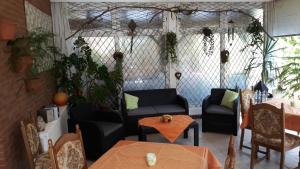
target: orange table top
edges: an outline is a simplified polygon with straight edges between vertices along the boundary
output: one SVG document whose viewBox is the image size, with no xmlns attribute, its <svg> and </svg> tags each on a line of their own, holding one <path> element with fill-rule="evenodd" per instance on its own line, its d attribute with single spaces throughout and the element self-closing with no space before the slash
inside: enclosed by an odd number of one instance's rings
<svg viewBox="0 0 300 169">
<path fill-rule="evenodd" d="M 168 123 L 164 123 L 160 121 L 161 116 L 153 117 L 149 117 L 141 119 L 138 122 L 139 125 L 146 126 L 154 128 L 158 131 L 166 138 L 172 143 L 177 139 L 190 124 L 194 121 L 190 116 L 186 115 L 173 115 L 172 117 L 172 121 Z"/>
<path fill-rule="evenodd" d="M 121 140 L 112 148 L 88 168 L 90 169 L 145 169 L 149 168 L 154 169 L 216 169 L 221 169 L 221 164 L 212 152 L 206 147 L 199 147 L 183 145 L 160 143 L 131 141 Z M 146 154 L 150 152 L 155 153 L 157 160 L 156 165 L 151 167 L 148 166 L 146 160 Z"/>
<path fill-rule="evenodd" d="M 281 107 L 281 103 L 284 103 L 285 119 L 285 128 L 291 130 L 300 132 L 300 108 L 295 108 L 291 106 L 289 101 L 284 99 L 271 99 L 271 100 L 264 102 L 270 104 L 279 108 Z M 240 126 L 241 128 L 245 128 L 249 125 L 250 125 L 251 114 L 249 113 L 245 113 L 242 122 Z"/>
</svg>

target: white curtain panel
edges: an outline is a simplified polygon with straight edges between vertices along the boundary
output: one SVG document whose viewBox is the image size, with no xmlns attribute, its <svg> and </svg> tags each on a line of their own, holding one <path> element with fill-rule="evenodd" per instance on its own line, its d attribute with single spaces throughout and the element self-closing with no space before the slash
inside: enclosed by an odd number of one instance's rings
<svg viewBox="0 0 300 169">
<path fill-rule="evenodd" d="M 53 26 L 53 32 L 55 35 L 54 41 L 57 48 L 61 49 L 61 52 L 68 56 L 70 53 L 71 55 L 72 47 L 72 39 L 66 40 L 67 37 L 71 35 L 70 25 L 69 25 L 67 8 L 66 3 L 58 2 L 52 2 L 51 5 L 52 16 Z"/>
</svg>

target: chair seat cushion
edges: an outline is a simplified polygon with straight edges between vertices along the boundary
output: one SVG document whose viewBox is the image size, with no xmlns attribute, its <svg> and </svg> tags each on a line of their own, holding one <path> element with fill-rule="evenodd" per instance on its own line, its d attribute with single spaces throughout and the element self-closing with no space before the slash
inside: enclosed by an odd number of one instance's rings
<svg viewBox="0 0 300 169">
<path fill-rule="evenodd" d="M 300 146 L 300 138 L 297 136 L 287 133 L 285 133 L 285 145 L 284 143 L 286 150 L 289 150 L 294 148 Z M 264 137 L 258 134 L 257 134 L 256 138 L 258 142 L 268 145 L 274 146 L 276 147 L 280 147 L 281 145 L 281 139 L 272 139 Z"/>
<path fill-rule="evenodd" d="M 222 115 L 234 115 L 234 112 L 230 109 L 226 107 L 219 105 L 211 105 L 207 107 L 205 111 L 207 114 Z"/>
<path fill-rule="evenodd" d="M 35 160 L 35 169 L 49 169 L 53 168 L 51 166 L 51 161 L 48 153 L 46 153 L 38 155 L 36 159 Z"/>
<path fill-rule="evenodd" d="M 150 106 L 146 106 L 144 107 L 140 107 L 136 109 L 128 111 L 127 114 L 128 112 L 128 116 L 139 116 L 144 117 L 146 114 L 146 116 L 148 115 L 152 115 L 157 113 L 155 109 L 153 108 L 155 107 Z"/>
<path fill-rule="evenodd" d="M 103 129 L 104 135 L 105 137 L 120 129 L 121 127 L 122 129 L 122 125 L 121 123 L 107 122 L 98 122 L 97 124 L 99 128 Z"/>
<path fill-rule="evenodd" d="M 183 107 L 179 105 L 173 104 L 169 104 L 167 105 L 159 105 L 153 106 L 154 108 L 157 112 L 157 113 L 162 114 L 172 114 L 181 113 L 185 112 L 185 111 L 184 107 Z"/>
</svg>

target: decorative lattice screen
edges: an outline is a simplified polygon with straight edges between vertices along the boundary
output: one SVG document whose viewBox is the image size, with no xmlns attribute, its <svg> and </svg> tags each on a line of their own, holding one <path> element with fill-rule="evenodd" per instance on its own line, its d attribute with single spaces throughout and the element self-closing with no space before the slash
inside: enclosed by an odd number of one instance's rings
<svg viewBox="0 0 300 169">
<path fill-rule="evenodd" d="M 80 35 L 84 37 L 90 45 L 93 51 L 93 57 L 98 63 L 107 65 L 111 69 L 114 67 L 114 60 L 111 55 L 116 51 L 122 51 L 125 55 L 123 67 L 124 75 L 124 90 L 164 88 L 169 87 L 171 77 L 169 68 L 182 73 L 181 79 L 175 82 L 179 93 L 187 98 L 191 107 L 199 107 L 204 97 L 210 93 L 210 89 L 214 87 L 233 87 L 237 86 L 244 88 L 254 85 L 259 79 L 259 69 L 252 72 L 248 77 L 244 73 L 244 68 L 254 56 L 251 49 L 247 49 L 243 52 L 240 51 L 251 39 L 245 30 L 251 20 L 251 18 L 245 14 L 249 14 L 257 18 L 263 19 L 262 3 L 254 3 L 247 2 L 243 3 L 180 3 L 175 5 L 185 9 L 195 9 L 204 11 L 195 11 L 189 15 L 181 13 L 175 14 L 170 16 L 176 18 L 176 25 L 178 41 L 177 52 L 179 64 L 171 66 L 166 65 L 164 49 L 164 34 L 170 30 L 168 23 L 171 18 L 164 16 L 165 12 L 160 9 L 165 8 L 170 4 L 158 3 L 68 3 L 69 23 L 73 32 L 81 27 L 81 25 L 99 15 L 106 10 L 116 8 L 95 19 L 87 25 L 72 38 L 75 38 Z M 214 52 L 209 56 L 203 51 L 203 35 L 201 31 L 203 27 L 208 27 L 213 30 L 214 36 Z M 220 65 L 220 51 L 222 47 L 230 51 L 230 55 L 229 62 L 224 65 Z M 226 26 L 229 20 L 233 20 L 235 25 L 235 30 L 234 39 L 228 39 Z M 133 40 L 127 25 L 132 19 L 137 23 L 137 28 L 134 33 Z M 245 13 L 227 11 L 228 9 L 241 10 Z M 260 57 L 259 54 L 254 57 Z"/>
</svg>

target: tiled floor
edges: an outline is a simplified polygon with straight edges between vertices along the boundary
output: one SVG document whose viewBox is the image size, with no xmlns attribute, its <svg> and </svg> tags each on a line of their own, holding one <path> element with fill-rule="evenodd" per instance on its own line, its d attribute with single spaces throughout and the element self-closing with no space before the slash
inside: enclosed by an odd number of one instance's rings
<svg viewBox="0 0 300 169">
<path fill-rule="evenodd" d="M 214 153 L 220 161 L 220 162 L 224 164 L 225 158 L 226 156 L 229 137 L 228 135 L 219 134 L 215 133 L 202 133 L 201 128 L 201 120 L 196 120 L 200 123 L 199 144 L 201 146 L 206 146 L 210 148 Z M 271 150 L 271 159 L 269 160 L 263 159 L 264 155 L 259 154 L 259 158 L 255 165 L 255 169 L 275 169 L 279 168 L 280 155 L 281 154 Z M 240 134 L 236 138 L 237 157 L 237 161 L 236 168 L 239 169 L 250 169 L 250 150 L 244 149 L 241 152 L 238 147 L 239 145 Z M 298 153 L 299 149 L 295 148 L 294 150 L 291 150 L 286 153 L 285 162 L 285 168 L 289 169 L 296 168 L 298 164 Z M 180 144 L 184 144 L 193 145 L 193 132 L 194 131 L 190 130 L 189 135 L 189 139 L 184 139 L 182 135 L 175 143 Z M 157 142 L 166 142 L 168 141 L 159 134 L 148 135 L 148 141 Z M 245 136 L 244 143 L 250 146 L 250 137 L 251 131 L 247 130 Z M 137 136 L 132 136 L 125 138 L 128 140 L 137 140 Z"/>
</svg>

